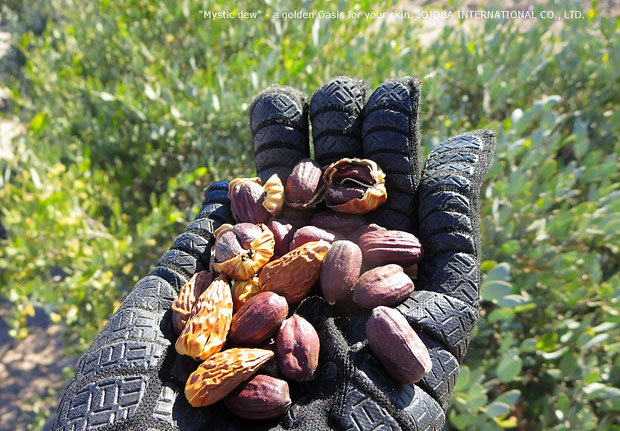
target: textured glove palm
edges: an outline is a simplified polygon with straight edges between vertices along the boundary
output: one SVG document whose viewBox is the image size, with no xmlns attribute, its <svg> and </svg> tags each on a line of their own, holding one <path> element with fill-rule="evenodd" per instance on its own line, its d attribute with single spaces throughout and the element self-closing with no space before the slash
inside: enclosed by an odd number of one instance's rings
<svg viewBox="0 0 620 431">
<path fill-rule="evenodd" d="M 394 381 L 374 358 L 365 341 L 365 324 L 370 311 L 362 310 L 345 314 L 330 306 L 318 295 L 308 297 L 295 309 L 317 328 L 322 342 L 318 378 L 306 384 L 291 384 L 292 409 L 280 420 L 258 424 L 238 419 L 218 405 L 192 409 L 183 396 L 184 379 L 196 364 L 176 354 L 169 308 L 180 287 L 197 271 L 207 268 L 214 230 L 223 223 L 232 222 L 226 182 L 216 182 L 207 189 L 202 209 L 146 278 L 141 279 L 80 360 L 77 371 L 61 401 L 54 430 L 102 429 L 229 430 L 263 429 L 432 430 L 442 428 L 456 378 L 479 314 L 480 250 L 478 219 L 480 186 L 491 161 L 495 140 L 493 133 L 480 130 L 448 139 L 434 149 L 422 169 L 418 132 L 419 82 L 411 77 L 384 82 L 367 100 L 364 82 L 341 76 L 328 82 L 315 93 L 308 107 L 303 94 L 289 87 L 272 87 L 259 94 L 250 108 L 257 172 L 263 181 L 276 171 L 285 180 L 296 162 L 309 156 L 308 116 L 311 120 L 315 158 L 322 166 L 344 157 L 373 158 L 387 174 L 388 201 L 372 214 L 373 221 L 385 227 L 413 231 L 420 239 L 425 251 L 414 293 L 398 307 L 428 346 L 433 364 L 432 371 L 416 385 L 403 385 Z"/>
</svg>

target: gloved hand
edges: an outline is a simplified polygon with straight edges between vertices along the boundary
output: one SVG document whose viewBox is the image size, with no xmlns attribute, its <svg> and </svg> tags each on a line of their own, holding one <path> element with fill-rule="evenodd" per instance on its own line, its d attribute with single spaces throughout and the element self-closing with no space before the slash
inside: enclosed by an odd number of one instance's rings
<svg viewBox="0 0 620 431">
<path fill-rule="evenodd" d="M 228 182 L 216 182 L 206 190 L 204 203 L 197 217 L 176 240 L 149 275 L 141 279 L 80 360 L 75 375 L 61 401 L 54 430 L 245 430 L 249 429 L 350 430 L 441 430 L 450 398 L 479 313 L 480 256 L 479 211 L 478 201 L 481 184 L 491 162 L 495 141 L 492 131 L 475 131 L 446 140 L 434 149 L 423 167 L 421 160 L 418 127 L 420 84 L 415 78 L 394 79 L 383 84 L 367 99 L 364 82 L 342 76 L 328 82 L 315 93 L 308 107 L 304 94 L 289 87 L 270 87 L 258 96 L 249 110 L 258 176 L 264 181 L 276 171 L 285 182 L 296 161 L 309 157 L 308 112 L 312 125 L 315 158 L 322 166 L 344 157 L 373 158 L 387 174 L 388 201 L 372 214 L 373 221 L 387 228 L 410 230 L 420 239 L 424 252 L 414 293 L 398 307 L 426 344 L 432 359 L 432 371 L 416 385 L 402 385 L 391 378 L 370 352 L 365 340 L 365 323 L 370 314 L 369 310 L 341 313 L 316 294 L 305 298 L 295 311 L 313 323 L 322 341 L 317 379 L 304 384 L 290 383 L 293 406 L 282 419 L 264 423 L 244 421 L 227 412 L 220 404 L 199 408 L 190 407 L 183 394 L 185 378 L 199 364 L 175 352 L 170 307 L 180 287 L 196 272 L 207 268 L 215 228 L 233 221 L 227 196 Z"/>
</svg>

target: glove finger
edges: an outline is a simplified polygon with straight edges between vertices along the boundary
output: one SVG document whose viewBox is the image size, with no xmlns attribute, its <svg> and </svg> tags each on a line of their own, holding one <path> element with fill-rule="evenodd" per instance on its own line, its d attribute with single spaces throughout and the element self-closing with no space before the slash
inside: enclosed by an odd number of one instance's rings
<svg viewBox="0 0 620 431">
<path fill-rule="evenodd" d="M 337 77 L 327 82 L 316 91 L 311 100 L 310 107 L 310 115 L 315 159 L 320 165 L 325 166 L 342 158 L 349 157 L 362 157 L 362 117 L 366 94 L 366 87 L 362 80 L 346 77 Z"/>
<path fill-rule="evenodd" d="M 197 217 L 175 241 L 171 250 L 165 253 L 155 268 L 144 278 L 140 280 L 97 336 L 79 362 L 75 374 L 60 402 L 54 429 L 89 429 L 104 424 L 123 426 L 133 429 L 147 429 L 149 424 L 159 430 L 160 421 L 173 423 L 172 408 L 166 410 L 166 400 L 170 396 L 162 387 L 162 370 L 167 370 L 177 356 L 173 346 L 174 337 L 171 320 L 170 308 L 180 288 L 194 272 L 206 267 L 213 239 L 211 232 L 223 223 L 232 221 L 227 194 L 228 184 L 220 181 L 207 189 L 202 208 Z"/>
<path fill-rule="evenodd" d="M 450 296 L 421 290 L 414 292 L 402 303 L 396 307 L 403 314 L 418 333 L 422 333 L 436 340 L 461 362 L 466 352 L 470 339 L 470 335 L 474 328 L 478 317 L 477 310 L 463 302 Z"/>
<path fill-rule="evenodd" d="M 415 385 L 398 383 L 389 375 L 381 363 L 374 358 L 368 346 L 359 348 L 354 345 L 351 351 L 352 374 L 345 393 L 341 421 L 342 426 L 346 429 L 357 429 L 361 430 L 374 429 L 381 424 L 388 424 L 395 429 L 428 430 L 440 430 L 445 420 L 445 414 L 443 408 L 430 393 Z"/>
<path fill-rule="evenodd" d="M 450 403 L 454 386 L 455 386 L 459 372 L 459 364 L 455 357 L 439 343 L 421 333 L 420 337 L 428 349 L 432 364 L 431 371 L 417 384 L 427 393 L 438 402 L 442 409 L 446 412 Z"/>
<path fill-rule="evenodd" d="M 255 98 L 250 108 L 250 122 L 253 138 L 254 155 L 257 174 L 263 183 L 273 174 L 278 173 L 284 185 L 293 167 L 298 161 L 309 157 L 308 110 L 305 94 L 294 88 L 282 86 L 273 86 L 266 89 Z"/>
<path fill-rule="evenodd" d="M 414 196 L 420 179 L 421 165 L 419 132 L 418 131 L 419 109 L 421 96 L 420 91 L 420 82 L 411 76 L 388 81 L 377 88 L 370 97 L 364 109 L 363 136 L 363 156 L 376 161 L 386 174 L 386 185 L 388 192 L 387 201 L 373 213 L 374 222 L 391 229 L 410 230 L 415 226 Z"/>
<path fill-rule="evenodd" d="M 448 295 L 459 300 L 477 310 L 479 301 L 480 263 L 479 200 L 481 185 L 491 162 L 495 144 L 495 135 L 488 131 L 477 131 L 458 136 L 445 141 L 432 151 L 427 161 L 419 189 L 419 237 L 424 249 L 424 260 L 419 264 L 420 270 L 418 284 L 419 288 Z"/>
</svg>

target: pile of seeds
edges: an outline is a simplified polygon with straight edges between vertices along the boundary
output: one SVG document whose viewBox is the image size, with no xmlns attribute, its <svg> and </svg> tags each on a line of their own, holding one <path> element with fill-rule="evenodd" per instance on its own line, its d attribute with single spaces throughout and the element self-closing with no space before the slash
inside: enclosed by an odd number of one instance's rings
<svg viewBox="0 0 620 431">
<path fill-rule="evenodd" d="M 328 304 L 373 309 L 365 330 L 372 351 L 392 377 L 402 383 L 415 383 L 431 370 L 431 361 L 426 347 L 402 315 L 392 308 L 412 293 L 422 250 L 418 239 L 410 233 L 365 223 L 363 214 L 371 212 L 386 201 L 385 174 L 373 160 L 344 158 L 323 169 L 312 159 L 303 160 L 296 165 L 284 186 L 276 173 L 263 186 L 259 178 L 237 179 L 230 182 L 229 195 L 236 225 L 225 224 L 215 231 L 215 244 L 211 253 L 210 271 L 199 272 L 182 288 L 173 304 L 173 324 L 178 336 L 175 347 L 178 352 L 202 363 L 188 378 L 184 394 L 192 407 L 206 406 L 222 400 L 229 410 L 240 417 L 253 420 L 272 419 L 283 415 L 292 404 L 287 381 L 304 382 L 314 378 L 319 364 L 320 341 L 316 329 L 300 315 L 288 313 L 317 285 Z M 262 368 L 268 374 L 255 374 Z"/>
</svg>

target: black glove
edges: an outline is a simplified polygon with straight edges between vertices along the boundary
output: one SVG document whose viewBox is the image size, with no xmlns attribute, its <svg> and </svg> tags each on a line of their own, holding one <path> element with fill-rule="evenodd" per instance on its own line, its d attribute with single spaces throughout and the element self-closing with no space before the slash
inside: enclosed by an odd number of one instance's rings
<svg viewBox="0 0 620 431">
<path fill-rule="evenodd" d="M 174 242 L 148 276 L 139 281 L 81 359 L 59 407 L 54 430 L 175 430 L 245 430 L 249 429 L 350 430 L 441 430 L 459 369 L 478 317 L 480 273 L 479 197 L 481 184 L 491 161 L 495 143 L 494 133 L 479 130 L 452 138 L 435 147 L 422 170 L 418 129 L 420 82 L 413 78 L 394 79 L 383 84 L 367 100 L 364 82 L 341 76 L 327 83 L 315 93 L 308 108 L 304 94 L 289 87 L 270 87 L 256 98 L 250 109 L 257 173 L 263 181 L 276 171 L 284 181 L 297 161 L 309 157 L 308 112 L 311 119 L 315 158 L 322 166 L 344 157 L 373 158 L 385 172 L 389 200 L 372 214 L 373 221 L 385 227 L 412 231 L 421 241 L 424 252 L 414 293 L 398 307 L 427 345 L 432 359 L 432 371 L 416 385 L 402 385 L 391 378 L 370 352 L 365 339 L 365 323 L 370 313 L 367 309 L 344 313 L 328 305 L 320 295 L 309 296 L 294 310 L 315 325 L 321 340 L 318 378 L 308 383 L 290 383 L 293 406 L 282 419 L 258 424 L 236 418 L 219 404 L 200 408 L 190 407 L 183 394 L 185 379 L 199 364 L 175 352 L 170 306 L 181 286 L 196 272 L 207 268 L 215 228 L 233 221 L 227 196 L 228 182 L 216 182 L 208 188 L 199 215 Z"/>
</svg>

